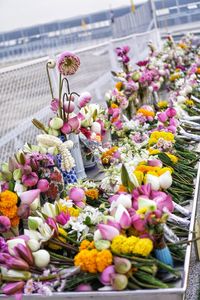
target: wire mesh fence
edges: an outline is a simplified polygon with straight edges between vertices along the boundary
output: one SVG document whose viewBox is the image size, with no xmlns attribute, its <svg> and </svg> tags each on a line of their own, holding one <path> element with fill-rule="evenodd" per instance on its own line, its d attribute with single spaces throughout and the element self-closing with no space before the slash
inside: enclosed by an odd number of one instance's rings
<svg viewBox="0 0 200 300">
<path fill-rule="evenodd" d="M 25 142 L 34 143 L 38 130 L 32 125 L 31 121 L 34 117 L 46 124 L 51 114 L 49 107 L 51 99 L 45 67 L 48 57 L 43 58 L 35 60 L 12 67 L 8 67 L 0 70 L 0 158 L 0 162 L 6 160 L 18 149 L 22 147 Z M 140 59 L 145 58 L 147 54 L 145 45 L 151 40 L 158 46 L 160 42 L 158 32 L 155 30 L 152 31 L 119 39 L 116 39 L 106 43 L 77 51 L 76 52 L 80 58 L 81 62 L 80 68 L 76 74 L 70 78 L 71 90 L 75 91 L 79 93 L 86 90 L 92 93 L 93 98 L 93 102 L 103 104 L 105 92 L 112 86 L 112 79 L 110 71 L 119 69 L 114 52 L 115 47 L 123 45 L 129 45 L 131 49 L 130 55 L 133 63 Z M 57 94 L 57 75 L 55 70 L 51 75 L 54 83 L 55 95 Z"/>
</svg>

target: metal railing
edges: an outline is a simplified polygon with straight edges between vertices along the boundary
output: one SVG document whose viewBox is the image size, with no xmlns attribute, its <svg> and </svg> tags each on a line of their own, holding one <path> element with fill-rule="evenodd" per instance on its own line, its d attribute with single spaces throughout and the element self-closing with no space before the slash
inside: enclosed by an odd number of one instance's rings
<svg viewBox="0 0 200 300">
<path fill-rule="evenodd" d="M 31 61 L 10 67 L 0 69 L 0 158 L 0 162 L 7 160 L 10 156 L 26 142 L 35 143 L 35 137 L 38 131 L 32 124 L 31 121 L 34 117 L 46 124 L 51 114 L 49 107 L 51 99 L 45 67 L 48 57 L 44 57 L 39 59 Z M 133 63 L 147 56 L 147 43 L 151 40 L 158 46 L 160 42 L 159 35 L 156 29 L 145 33 L 132 35 L 122 38 L 112 40 L 103 44 L 83 49 L 75 52 L 79 55 L 81 62 L 81 66 L 76 75 L 70 78 L 71 89 L 80 93 L 85 90 L 90 91 L 93 97 L 93 102 L 104 104 L 104 96 L 106 91 L 112 87 L 112 79 L 110 71 L 119 69 L 114 52 L 115 47 L 127 44 L 132 48 L 130 53 Z M 54 84 L 54 88 L 57 89 L 56 73 L 52 73 Z M 57 91 L 55 90 L 55 96 Z"/>
</svg>

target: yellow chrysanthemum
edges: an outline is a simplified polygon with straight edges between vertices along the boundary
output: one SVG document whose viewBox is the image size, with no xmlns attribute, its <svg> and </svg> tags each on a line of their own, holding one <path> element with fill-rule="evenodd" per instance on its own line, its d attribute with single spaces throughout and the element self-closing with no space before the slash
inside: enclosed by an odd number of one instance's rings
<svg viewBox="0 0 200 300">
<path fill-rule="evenodd" d="M 139 239 L 139 240 L 136 244 L 133 251 L 131 252 L 134 254 L 136 254 L 141 255 L 145 257 L 149 255 L 153 249 L 153 243 L 150 239 L 146 238 L 142 238 L 144 239 Z"/>
<path fill-rule="evenodd" d="M 178 72 L 179 73 L 175 73 L 171 75 L 169 79 L 170 81 L 174 81 L 180 78 L 181 76 L 182 75 Z"/>
<path fill-rule="evenodd" d="M 120 254 L 121 252 L 121 248 L 123 244 L 126 240 L 126 237 L 122 235 L 118 235 L 120 236 L 117 236 L 112 240 L 111 249 L 113 253 L 116 253 Z"/>
<path fill-rule="evenodd" d="M 138 108 L 137 114 L 140 114 L 138 113 L 145 115 L 143 116 L 150 117 L 148 116 L 154 117 L 155 115 L 156 114 L 152 111 L 148 110 L 144 108 L 140 108 L 139 110 Z"/>
<path fill-rule="evenodd" d="M 123 244 L 121 248 L 121 253 L 123 254 L 127 254 L 134 253 L 134 249 L 136 244 L 138 243 L 139 239 L 138 237 L 132 236 L 130 238 L 129 236 Z"/>
<path fill-rule="evenodd" d="M 168 101 L 159 101 L 157 104 L 157 105 L 160 109 L 165 108 L 169 107 L 168 106 Z"/>
<path fill-rule="evenodd" d="M 70 216 L 74 217 L 78 217 L 80 213 L 80 209 L 72 207 L 68 208 L 67 209 L 68 213 L 69 211 Z"/>
</svg>

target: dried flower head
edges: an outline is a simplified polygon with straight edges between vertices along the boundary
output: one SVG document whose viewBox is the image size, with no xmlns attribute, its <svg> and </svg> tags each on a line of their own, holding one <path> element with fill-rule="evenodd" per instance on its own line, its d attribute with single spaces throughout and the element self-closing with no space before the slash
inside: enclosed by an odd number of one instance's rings
<svg viewBox="0 0 200 300">
<path fill-rule="evenodd" d="M 80 65 L 80 61 L 79 57 L 74 54 L 74 53 L 66 51 L 61 54 L 58 60 L 58 68 L 60 73 L 65 76 L 67 75 L 71 75 L 75 74 L 75 73 L 78 69 Z"/>
</svg>

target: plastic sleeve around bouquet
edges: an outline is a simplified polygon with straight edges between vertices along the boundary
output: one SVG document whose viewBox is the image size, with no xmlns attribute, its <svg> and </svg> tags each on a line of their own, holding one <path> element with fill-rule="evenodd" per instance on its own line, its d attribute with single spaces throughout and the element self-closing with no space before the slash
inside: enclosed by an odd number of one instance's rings
<svg viewBox="0 0 200 300">
<path fill-rule="evenodd" d="M 71 153 L 75 161 L 75 166 L 76 174 L 78 179 L 82 179 L 86 178 L 86 175 L 83 163 L 81 152 L 79 140 L 79 138 L 77 134 L 71 134 L 70 133 L 69 138 L 74 144 L 73 148 L 71 149 Z"/>
</svg>

